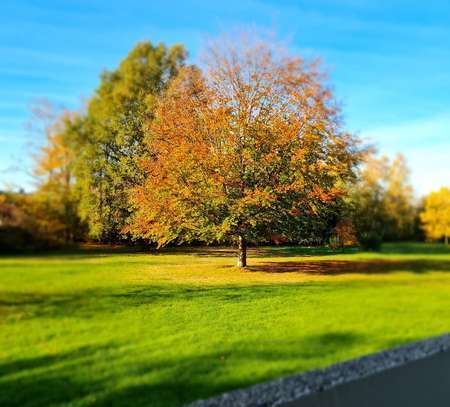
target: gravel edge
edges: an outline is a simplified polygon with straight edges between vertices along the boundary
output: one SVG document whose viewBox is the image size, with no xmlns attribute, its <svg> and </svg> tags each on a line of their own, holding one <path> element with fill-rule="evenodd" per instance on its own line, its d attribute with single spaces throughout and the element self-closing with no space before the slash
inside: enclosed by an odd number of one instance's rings
<svg viewBox="0 0 450 407">
<path fill-rule="evenodd" d="M 185 407 L 246 407 L 250 406 L 261 407 L 269 407 L 276 406 L 299 399 L 310 394 L 330 389 L 338 385 L 357 380 L 382 371 L 400 366 L 410 362 L 425 358 L 434 354 L 450 350 L 450 333 L 441 336 L 428 339 L 393 348 L 388 350 L 333 365 L 327 368 L 315 370 L 255 385 L 248 388 L 229 392 L 210 399 L 197 401 Z"/>
</svg>

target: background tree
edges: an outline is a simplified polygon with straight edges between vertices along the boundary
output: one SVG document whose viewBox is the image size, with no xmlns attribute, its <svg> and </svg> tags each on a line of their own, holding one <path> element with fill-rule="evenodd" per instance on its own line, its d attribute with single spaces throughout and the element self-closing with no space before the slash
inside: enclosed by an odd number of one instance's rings
<svg viewBox="0 0 450 407">
<path fill-rule="evenodd" d="M 41 229 L 46 229 L 48 235 L 52 235 L 54 240 L 62 240 L 66 242 L 82 239 L 85 231 L 78 214 L 78 208 L 79 196 L 74 188 L 75 184 L 74 167 L 76 160 L 76 151 L 74 143 L 79 134 L 82 118 L 77 114 L 64 110 L 57 115 L 51 117 L 51 121 L 44 126 L 46 141 L 39 149 L 35 157 L 36 164 L 34 170 L 37 182 L 37 189 L 31 196 L 37 206 L 41 208 L 41 213 L 36 218 L 40 223 Z"/>
<path fill-rule="evenodd" d="M 160 246 L 173 242 L 233 240 L 239 244 L 238 266 L 246 267 L 246 246 L 248 241 L 266 240 L 275 233 L 289 236 L 292 232 L 298 233 L 298 228 L 308 217 L 326 210 L 329 204 L 343 196 L 345 183 L 352 177 L 359 155 L 353 139 L 341 131 L 336 105 L 329 89 L 323 85 L 324 75 L 319 71 L 316 63 L 309 64 L 300 58 L 283 52 L 275 45 L 258 40 L 244 41 L 238 46 L 223 42 L 214 44 L 209 50 L 204 72 L 191 68 L 183 69 L 158 104 L 155 113 L 155 120 L 149 126 L 145 139 L 148 155 L 142 162 L 146 178 L 134 191 L 134 199 L 137 209 L 130 228 L 134 235 L 157 241 Z"/>
<path fill-rule="evenodd" d="M 350 203 L 353 221 L 356 227 L 359 241 L 365 248 L 378 249 L 383 240 L 405 240 L 413 238 L 416 213 L 413 190 L 409 180 L 409 171 L 404 157 L 398 154 L 391 162 L 386 156 L 376 157 L 373 153 L 369 153 L 364 160 L 364 164 L 360 169 L 358 179 L 352 188 L 350 196 Z"/>
<path fill-rule="evenodd" d="M 448 240 L 450 235 L 450 189 L 443 187 L 439 191 L 430 193 L 425 200 L 425 205 L 424 210 L 421 214 L 421 218 L 426 235 L 428 239 L 439 239 L 444 238 L 445 244 L 448 244 Z"/>
<path fill-rule="evenodd" d="M 388 221 L 386 225 L 386 238 L 390 240 L 401 240 L 410 239 L 414 234 L 414 225 L 416 213 L 416 207 L 413 188 L 410 182 L 410 172 L 405 157 L 398 153 L 388 166 L 385 178 L 386 189 L 384 203 L 386 212 L 388 217 Z"/>
<path fill-rule="evenodd" d="M 388 164 L 387 157 L 377 158 L 374 154 L 369 154 L 365 157 L 364 164 L 358 173 L 358 180 L 352 187 L 349 200 L 352 214 L 352 218 L 356 228 L 358 241 L 365 249 L 379 249 L 385 233 L 386 209 L 384 204 L 385 192 L 385 187 L 383 181 L 384 177 L 387 172 Z"/>
<path fill-rule="evenodd" d="M 130 206 L 128 196 L 129 189 L 141 179 L 141 171 L 138 165 L 139 158 L 142 154 L 143 124 L 152 120 L 155 97 L 160 94 L 165 87 L 167 81 L 175 75 L 185 59 L 186 53 L 183 47 L 179 45 L 168 48 L 162 44 L 154 46 L 149 41 L 137 44 L 120 64 L 117 70 L 104 72 L 101 77 L 101 83 L 94 96 L 88 104 L 87 113 L 80 132 L 77 162 L 75 169 L 80 197 L 80 215 L 89 224 L 90 235 L 103 241 L 111 241 L 119 239 L 130 212 Z"/>
<path fill-rule="evenodd" d="M 23 197 L 28 201 L 28 207 L 23 209 L 32 216 L 39 230 L 39 235 L 50 241 L 68 242 L 81 239 L 85 231 L 81 223 L 77 212 L 78 198 L 75 188 L 74 166 L 77 156 L 73 141 L 78 137 L 81 119 L 79 114 L 70 112 L 45 100 L 36 100 L 32 106 L 32 113 L 29 124 L 31 129 L 36 130 L 31 134 L 39 134 L 35 142 L 37 150 L 33 157 L 35 161 L 34 171 L 36 190 Z"/>
</svg>

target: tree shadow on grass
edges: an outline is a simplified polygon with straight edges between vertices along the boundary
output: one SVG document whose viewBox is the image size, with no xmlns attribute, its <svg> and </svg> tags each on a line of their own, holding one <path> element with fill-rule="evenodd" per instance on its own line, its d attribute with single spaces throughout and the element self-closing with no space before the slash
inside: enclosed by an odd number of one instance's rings
<svg viewBox="0 0 450 407">
<path fill-rule="evenodd" d="M 437 243 L 429 243 L 407 242 L 400 242 L 398 243 L 388 243 L 383 245 L 382 250 L 383 254 L 401 254 L 432 255 L 450 255 L 450 245 L 446 245 Z"/>
<path fill-rule="evenodd" d="M 0 362 L 0 406 L 28 406 L 45 406 L 71 403 L 96 392 L 101 391 L 104 386 L 103 381 L 88 374 L 88 369 L 96 353 L 111 349 L 114 345 L 109 344 L 102 346 L 84 346 L 71 351 L 41 355 L 33 358 L 19 359 Z M 79 381 L 84 376 L 87 381 Z M 84 375 L 79 373 L 85 369 Z"/>
<path fill-rule="evenodd" d="M 43 251 L 33 251 L 22 253 L 0 253 L 0 259 L 15 259 L 25 257 L 38 257 L 42 258 L 65 257 L 69 259 L 82 259 L 95 258 L 120 254 L 138 254 L 165 255 L 189 255 L 205 257 L 236 257 L 237 249 L 231 246 L 202 246 L 198 245 L 184 246 L 169 246 L 158 250 L 153 246 L 136 245 L 132 246 L 128 245 L 88 244 L 83 245 Z M 252 246 L 248 248 L 249 256 L 257 258 L 266 257 L 293 257 L 330 256 L 341 254 L 356 254 L 363 251 L 357 247 L 333 249 L 326 246 L 308 247 L 293 245 L 275 245 L 273 246 Z M 450 255 L 450 247 L 443 244 L 435 243 L 409 242 L 384 243 L 380 254 L 389 255 L 415 254 L 420 255 Z"/>
<path fill-rule="evenodd" d="M 358 248 L 349 248 L 333 250 L 327 247 L 312 247 L 290 246 L 257 246 L 248 248 L 248 255 L 253 258 L 274 257 L 293 257 L 330 256 L 341 254 L 348 254 L 360 252 Z M 173 255 L 190 255 L 204 257 L 231 257 L 233 258 L 237 256 L 237 249 L 232 247 L 203 246 L 197 247 L 169 247 L 158 250 L 154 249 L 149 252 L 156 255 L 162 255 L 166 254 Z"/>
<path fill-rule="evenodd" d="M 131 256 L 135 255 L 164 256 L 187 256 L 219 258 L 235 258 L 237 255 L 237 249 L 232 247 L 210 246 L 198 246 L 166 247 L 159 249 L 152 247 L 146 247 L 97 245 L 93 247 L 77 247 L 66 249 L 62 249 L 47 251 L 34 251 L 22 253 L 0 253 L 0 260 L 4 261 L 22 259 L 32 259 L 37 258 L 41 260 L 46 259 L 52 260 L 54 259 L 70 261 L 77 260 L 92 260 L 119 255 L 126 255 Z M 296 257 L 329 256 L 333 256 L 339 254 L 349 254 L 361 252 L 355 248 L 350 248 L 334 250 L 326 247 L 275 246 L 248 247 L 248 257 L 257 258 Z M 147 260 L 142 263 L 145 265 Z"/>
<path fill-rule="evenodd" d="M 249 272 L 282 273 L 300 273 L 304 274 L 329 276 L 351 274 L 387 274 L 395 272 L 425 273 L 433 271 L 450 271 L 450 258 L 449 261 L 436 261 L 416 260 L 412 261 L 398 260 L 370 260 L 360 261 L 338 260 L 305 261 L 299 262 L 292 261 L 286 262 L 268 262 L 248 267 Z"/>
<path fill-rule="evenodd" d="M 346 355 L 351 354 L 353 347 L 372 341 L 367 337 L 353 332 L 342 331 L 307 336 L 296 341 L 289 341 L 277 340 L 254 343 L 246 342 L 241 349 L 224 349 L 220 351 L 189 357 L 179 358 L 175 361 L 168 360 L 159 364 L 162 373 L 161 380 L 151 383 L 132 384 L 123 388 L 110 392 L 93 404 L 96 406 L 136 406 L 175 407 L 201 399 L 213 397 L 225 392 L 254 385 L 263 382 L 309 370 L 311 370 L 311 363 L 317 362 L 322 368 L 327 365 L 326 358 L 333 357 L 338 361 L 346 361 Z M 262 366 L 267 365 L 267 369 L 242 375 L 238 368 L 244 367 L 247 362 L 254 366 L 255 362 Z M 223 368 L 224 372 L 236 369 L 236 375 L 220 378 L 220 373 Z M 156 365 L 142 364 L 140 374 L 144 374 Z M 397 342 L 404 343 L 411 341 L 411 337 L 406 340 L 398 339 Z M 283 362 L 290 362 L 290 368 L 282 367 Z M 388 341 L 382 348 L 387 349 L 392 342 Z"/>
<path fill-rule="evenodd" d="M 143 351 L 139 348 L 127 347 L 128 351 L 134 354 L 130 362 L 125 362 L 117 344 L 111 343 L 103 347 L 87 346 L 68 352 L 0 363 L 0 405 L 15 407 L 45 406 L 78 403 L 85 405 L 106 406 L 175 406 L 202 398 L 210 397 L 225 391 L 248 386 L 256 383 L 303 370 L 316 360 L 320 361 L 365 342 L 367 338 L 356 333 L 344 331 L 313 335 L 293 340 L 243 341 L 237 344 L 224 344 L 220 349 L 200 354 L 164 356 L 153 360 L 145 357 L 135 358 L 136 354 Z M 91 368 L 97 363 L 104 363 L 107 356 L 111 371 L 100 374 L 93 374 Z M 247 374 L 242 374 L 248 364 L 255 367 L 255 363 L 262 366 L 256 373 L 252 367 Z M 230 374 L 230 370 L 236 370 L 236 375 Z M 286 369 L 286 364 L 292 367 Z"/>
<path fill-rule="evenodd" d="M 291 283 L 238 285 L 204 286 L 193 286 L 173 284 L 167 285 L 150 285 L 144 284 L 115 288 L 99 288 L 63 293 L 54 293 L 14 292 L 0 291 L 0 318 L 21 314 L 20 318 L 34 318 L 43 316 L 53 318 L 95 318 L 98 313 L 108 314 L 121 312 L 130 307 L 137 307 L 176 301 L 195 301 L 212 300 L 218 303 L 257 301 L 270 297 L 302 293 L 304 295 L 314 294 L 315 290 L 321 293 L 341 288 L 337 282 L 332 285 L 319 281 L 306 281 L 295 284 Z M 380 275 L 399 272 L 422 274 L 435 271 L 450 272 L 450 257 L 449 261 L 405 260 L 369 260 L 361 261 L 339 260 L 313 260 L 266 262 L 247 267 L 249 272 L 276 273 L 296 273 L 314 276 L 332 276 L 358 274 L 373 275 Z"/>
<path fill-rule="evenodd" d="M 155 359 L 147 358 L 144 346 L 148 346 L 148 354 L 152 354 L 153 347 L 147 344 L 137 348 L 127 342 L 125 350 L 133 355 L 129 359 L 124 357 L 124 349 L 116 343 L 109 343 L 102 346 L 86 346 L 64 353 L 42 355 L 34 358 L 0 361 L 0 406 L 23 407 L 69 405 L 76 402 L 84 405 L 107 406 L 175 406 L 201 398 L 211 397 L 222 392 L 251 385 L 322 364 L 331 359 L 340 360 L 350 354 L 352 349 L 370 342 L 374 339 L 351 331 L 330 331 L 288 340 L 273 339 L 255 340 L 242 339 L 241 343 L 225 344 L 200 354 L 182 355 L 165 354 Z M 296 285 L 245 287 L 214 287 L 206 289 L 191 287 L 179 287 L 175 289 L 165 289 L 161 287 L 136 287 L 131 290 L 119 292 L 104 291 L 96 293 L 91 302 L 83 302 L 82 298 L 91 295 L 85 292 L 62 298 L 36 297 L 24 296 L 2 301 L 13 307 L 30 307 L 35 314 L 55 317 L 87 314 L 97 307 L 115 308 L 145 305 L 157 301 L 214 297 L 215 301 L 243 301 L 261 299 L 266 295 L 285 295 L 287 290 L 305 292 L 327 288 L 320 283 Z M 92 368 L 106 360 L 107 371 L 103 374 L 94 374 Z M 268 367 L 254 371 L 255 364 Z M 244 374 L 247 366 L 253 366 Z M 390 347 L 391 342 L 386 342 L 386 347 Z M 236 375 L 228 373 L 236 370 Z"/>
<path fill-rule="evenodd" d="M 68 247 L 53 248 L 45 250 L 28 250 L 8 253 L 2 252 L 0 254 L 0 259 L 32 258 L 37 257 L 44 259 L 49 259 L 63 257 L 70 259 L 75 259 L 80 258 L 84 259 L 109 256 L 116 254 L 135 254 L 148 253 L 150 248 L 143 246 L 138 246 L 114 244 L 82 244 Z"/>
<path fill-rule="evenodd" d="M 261 301 L 268 297 L 284 296 L 297 293 L 300 288 L 303 295 L 309 295 L 313 291 L 323 292 L 337 288 L 318 282 L 305 282 L 300 285 L 290 284 L 261 284 L 245 286 L 209 286 L 163 285 L 141 285 L 123 288 L 111 288 L 91 289 L 65 293 L 19 292 L 0 292 L 0 317 L 4 318 L 16 316 L 23 318 L 82 318 L 91 319 L 101 315 L 121 313 L 131 307 L 138 307 L 184 301 L 213 301 L 218 304 Z"/>
</svg>

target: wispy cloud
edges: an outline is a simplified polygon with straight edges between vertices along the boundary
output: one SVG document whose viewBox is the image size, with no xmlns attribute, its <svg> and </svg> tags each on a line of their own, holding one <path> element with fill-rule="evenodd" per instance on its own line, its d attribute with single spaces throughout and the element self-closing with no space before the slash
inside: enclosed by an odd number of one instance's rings
<svg viewBox="0 0 450 407">
<path fill-rule="evenodd" d="M 398 123 L 393 125 L 378 127 L 364 131 L 362 135 L 370 141 L 377 143 L 388 149 L 421 149 L 425 146 L 446 146 L 450 148 L 450 113 L 438 114 L 440 115 Z"/>
</svg>

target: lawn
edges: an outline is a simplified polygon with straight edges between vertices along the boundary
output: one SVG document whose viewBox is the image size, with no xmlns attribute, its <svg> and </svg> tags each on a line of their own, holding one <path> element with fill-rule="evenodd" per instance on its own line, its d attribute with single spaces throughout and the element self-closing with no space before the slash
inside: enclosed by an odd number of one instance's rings
<svg viewBox="0 0 450 407">
<path fill-rule="evenodd" d="M 113 250 L 87 250 L 37 256 L 0 257 L 0 406 L 174 406 L 266 380 L 323 366 L 418 339 L 450 331 L 450 249 L 440 245 L 412 244 L 385 245 L 381 253 L 364 253 L 356 251 L 333 253 L 325 249 L 265 248 L 250 251 L 249 272 L 239 272 L 234 267 L 234 254 L 228 250 L 218 249 L 167 250 L 160 253 L 129 253 Z"/>
</svg>

